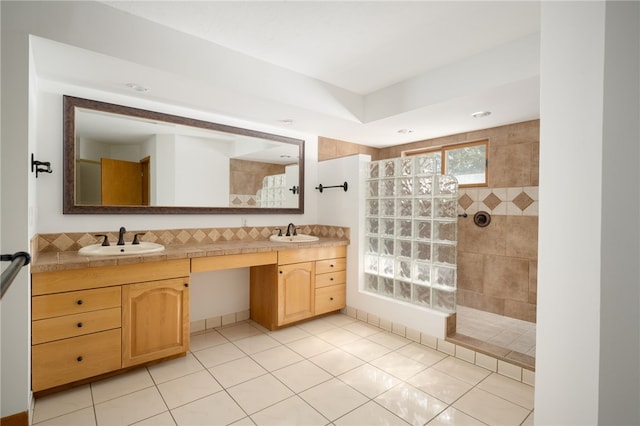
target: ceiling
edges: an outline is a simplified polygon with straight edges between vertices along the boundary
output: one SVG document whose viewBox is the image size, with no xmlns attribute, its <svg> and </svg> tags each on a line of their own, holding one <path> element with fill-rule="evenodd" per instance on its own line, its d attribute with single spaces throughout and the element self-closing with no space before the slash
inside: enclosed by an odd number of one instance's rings
<svg viewBox="0 0 640 426">
<path fill-rule="evenodd" d="M 105 5 L 122 16 L 134 17 L 188 36 L 198 45 L 199 62 L 218 57 L 236 68 L 225 77 L 224 70 L 194 77 L 193 67 L 182 74 L 174 67 L 169 73 L 119 59 L 120 75 L 125 67 L 130 67 L 132 76 L 141 76 L 134 82 L 150 89 L 133 95 L 227 115 L 265 124 L 378 147 L 386 146 L 539 118 L 539 54 L 540 2 L 430 1 L 355 1 L 351 2 L 323 1 L 103 1 Z M 53 47 L 40 50 L 38 71 L 46 77 L 66 75 L 71 79 L 78 70 L 65 69 L 59 53 L 46 55 Z M 104 89 L 108 75 L 101 71 L 106 65 L 95 57 L 89 61 L 100 68 L 74 77 L 88 86 Z M 223 91 L 235 101 L 217 104 L 213 100 Z M 173 79 L 183 89 L 178 93 L 168 90 L 167 79 Z M 472 112 L 490 110 L 492 115 L 478 119 L 471 117 Z"/>
</svg>

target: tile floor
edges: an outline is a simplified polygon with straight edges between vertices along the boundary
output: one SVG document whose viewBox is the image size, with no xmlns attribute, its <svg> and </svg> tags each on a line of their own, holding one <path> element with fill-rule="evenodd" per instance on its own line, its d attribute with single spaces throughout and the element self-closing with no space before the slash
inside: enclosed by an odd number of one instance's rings
<svg viewBox="0 0 640 426">
<path fill-rule="evenodd" d="M 456 309 L 457 311 L 456 322 L 456 332 L 471 337 L 514 351 L 516 351 L 535 358 L 536 340 L 536 324 L 467 307 L 458 305 Z"/>
<path fill-rule="evenodd" d="M 341 314 L 337 314 L 272 332 L 250 321 L 239 323 L 192 336 L 190 352 L 185 357 L 138 369 L 125 374 L 36 399 L 33 414 L 33 424 L 38 426 L 139 425 L 368 425 L 533 425 L 534 391 L 532 387 Z"/>
</svg>

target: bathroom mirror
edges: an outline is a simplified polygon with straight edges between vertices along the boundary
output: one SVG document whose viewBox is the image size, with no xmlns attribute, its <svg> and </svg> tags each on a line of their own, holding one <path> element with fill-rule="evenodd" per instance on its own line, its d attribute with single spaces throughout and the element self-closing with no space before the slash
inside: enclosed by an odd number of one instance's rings
<svg viewBox="0 0 640 426">
<path fill-rule="evenodd" d="M 160 213 L 186 214 L 201 213 L 238 214 L 303 214 L 304 208 L 304 141 L 277 135 L 157 112 L 74 97 L 64 96 L 64 186 L 63 214 L 115 214 Z"/>
</svg>

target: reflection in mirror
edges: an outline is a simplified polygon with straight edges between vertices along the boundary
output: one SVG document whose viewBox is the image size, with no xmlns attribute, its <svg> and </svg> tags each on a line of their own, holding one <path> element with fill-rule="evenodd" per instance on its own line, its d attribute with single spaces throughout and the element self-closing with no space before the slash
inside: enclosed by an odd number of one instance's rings
<svg viewBox="0 0 640 426">
<path fill-rule="evenodd" d="M 64 213 L 303 213 L 304 141 L 276 135 L 133 108 L 65 96 L 65 178 Z"/>
</svg>

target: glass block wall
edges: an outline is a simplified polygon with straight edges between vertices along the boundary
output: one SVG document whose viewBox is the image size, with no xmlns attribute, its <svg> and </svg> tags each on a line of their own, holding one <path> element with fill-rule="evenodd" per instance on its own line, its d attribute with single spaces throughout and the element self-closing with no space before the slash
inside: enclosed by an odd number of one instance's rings
<svg viewBox="0 0 640 426">
<path fill-rule="evenodd" d="M 455 312 L 456 302 L 457 191 L 459 186 L 455 177 L 437 173 L 435 160 L 426 156 L 413 156 L 370 162 L 366 179 L 365 236 L 365 258 L 364 262 L 365 276 L 365 291 L 416 305 L 451 313 Z"/>
<path fill-rule="evenodd" d="M 280 207 L 284 206 L 286 189 L 286 174 L 279 174 L 277 175 L 270 175 L 263 178 L 263 187 L 257 191 L 256 198 L 256 207 Z"/>
</svg>

